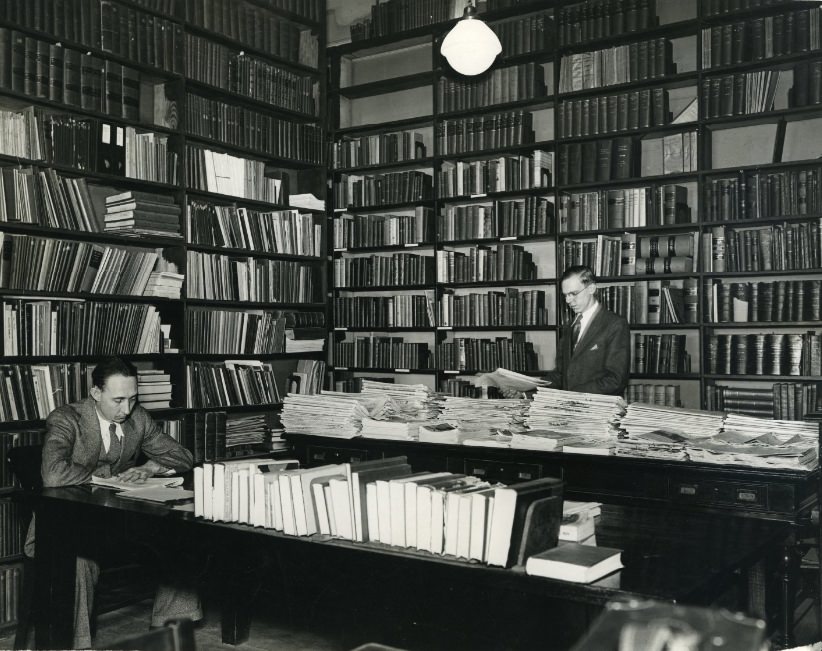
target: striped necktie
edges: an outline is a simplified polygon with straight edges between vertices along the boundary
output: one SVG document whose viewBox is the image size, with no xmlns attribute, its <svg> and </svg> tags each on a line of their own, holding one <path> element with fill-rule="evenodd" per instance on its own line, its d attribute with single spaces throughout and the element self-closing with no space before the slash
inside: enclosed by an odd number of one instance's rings
<svg viewBox="0 0 822 651">
<path fill-rule="evenodd" d="M 582 314 L 577 314 L 572 324 L 572 335 L 573 347 L 575 347 L 578 342 L 580 334 Z"/>
</svg>

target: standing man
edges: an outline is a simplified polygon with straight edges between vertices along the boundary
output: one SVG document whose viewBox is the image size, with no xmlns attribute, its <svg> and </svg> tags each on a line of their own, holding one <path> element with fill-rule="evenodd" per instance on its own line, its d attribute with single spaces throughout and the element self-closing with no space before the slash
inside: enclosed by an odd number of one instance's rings
<svg viewBox="0 0 822 651">
<path fill-rule="evenodd" d="M 99 363 L 92 372 L 92 386 L 89 398 L 57 408 L 47 418 L 47 433 L 43 448 L 41 471 L 44 487 L 74 486 L 88 482 L 92 476 L 107 477 L 115 476 L 125 481 L 138 483 L 153 475 L 171 472 L 186 472 L 192 468 L 192 454 L 163 432 L 147 411 L 137 404 L 137 372 L 133 365 L 119 358 L 109 358 Z M 75 592 L 75 626 L 74 649 L 91 647 L 90 613 L 93 607 L 94 588 L 99 576 L 99 564 L 92 559 L 78 558 Z M 183 583 L 176 585 L 159 585 L 154 603 L 151 626 L 162 626 L 168 619 L 186 617 L 196 621 L 203 617 L 196 591 Z M 34 527 L 33 521 L 26 543 L 26 553 L 33 557 Z M 141 466 L 135 465 L 141 451 L 149 460 Z"/>
<path fill-rule="evenodd" d="M 623 394 L 629 380 L 630 332 L 626 319 L 603 308 L 596 297 L 596 279 L 590 267 L 580 265 L 567 268 L 561 277 L 561 290 L 566 302 L 576 315 L 572 323 L 563 327 L 560 334 L 556 369 L 548 373 L 545 379 L 550 380 L 554 388 L 590 393 L 619 395 Z"/>
</svg>

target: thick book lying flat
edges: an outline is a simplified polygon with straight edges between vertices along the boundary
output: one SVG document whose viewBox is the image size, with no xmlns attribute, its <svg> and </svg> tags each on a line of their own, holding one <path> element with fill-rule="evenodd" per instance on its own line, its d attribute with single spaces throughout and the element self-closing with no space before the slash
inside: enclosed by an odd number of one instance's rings
<svg viewBox="0 0 822 651">
<path fill-rule="evenodd" d="M 526 574 L 580 583 L 590 583 L 623 567 L 621 561 L 621 550 L 611 548 L 590 546 L 572 542 L 567 542 L 528 558 L 525 566 Z"/>
</svg>

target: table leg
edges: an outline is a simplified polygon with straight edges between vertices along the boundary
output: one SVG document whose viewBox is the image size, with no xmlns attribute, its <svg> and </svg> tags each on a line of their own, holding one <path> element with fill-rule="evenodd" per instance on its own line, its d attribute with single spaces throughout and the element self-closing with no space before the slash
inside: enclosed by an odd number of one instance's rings
<svg viewBox="0 0 822 651">
<path fill-rule="evenodd" d="M 249 640 L 252 614 L 256 597 L 261 587 L 261 572 L 230 572 L 222 579 L 221 602 L 221 628 L 222 642 L 226 644 L 238 645 Z"/>
<path fill-rule="evenodd" d="M 779 574 L 779 612 L 778 629 L 775 641 L 783 648 L 793 646 L 793 628 L 796 604 L 796 594 L 799 566 L 799 553 L 795 544 L 787 544 L 782 549 L 778 564 Z"/>
<path fill-rule="evenodd" d="M 74 537 L 75 527 L 66 526 L 65 515 L 49 501 L 42 501 L 36 511 L 35 570 L 35 646 L 39 649 L 68 649 L 73 647 L 74 608 L 76 565 L 76 541 Z"/>
</svg>

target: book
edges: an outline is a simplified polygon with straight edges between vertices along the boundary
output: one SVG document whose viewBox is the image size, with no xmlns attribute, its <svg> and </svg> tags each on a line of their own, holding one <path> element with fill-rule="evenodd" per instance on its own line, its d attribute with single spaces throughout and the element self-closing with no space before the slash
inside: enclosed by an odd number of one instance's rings
<svg viewBox="0 0 822 651">
<path fill-rule="evenodd" d="M 556 544 L 562 511 L 562 480 L 551 478 L 542 478 L 502 488 L 496 488 L 494 492 L 494 509 L 491 521 L 488 548 L 488 564 L 508 567 L 525 562 L 525 551 L 533 553 L 538 548 L 544 549 Z M 531 507 L 537 508 L 541 504 L 536 512 Z"/>
<path fill-rule="evenodd" d="M 573 542 L 563 542 L 557 546 L 534 555 L 528 558 L 525 564 L 525 571 L 529 575 L 580 583 L 591 583 L 622 568 L 621 555 L 621 550 L 605 547 L 591 546 Z"/>
</svg>

